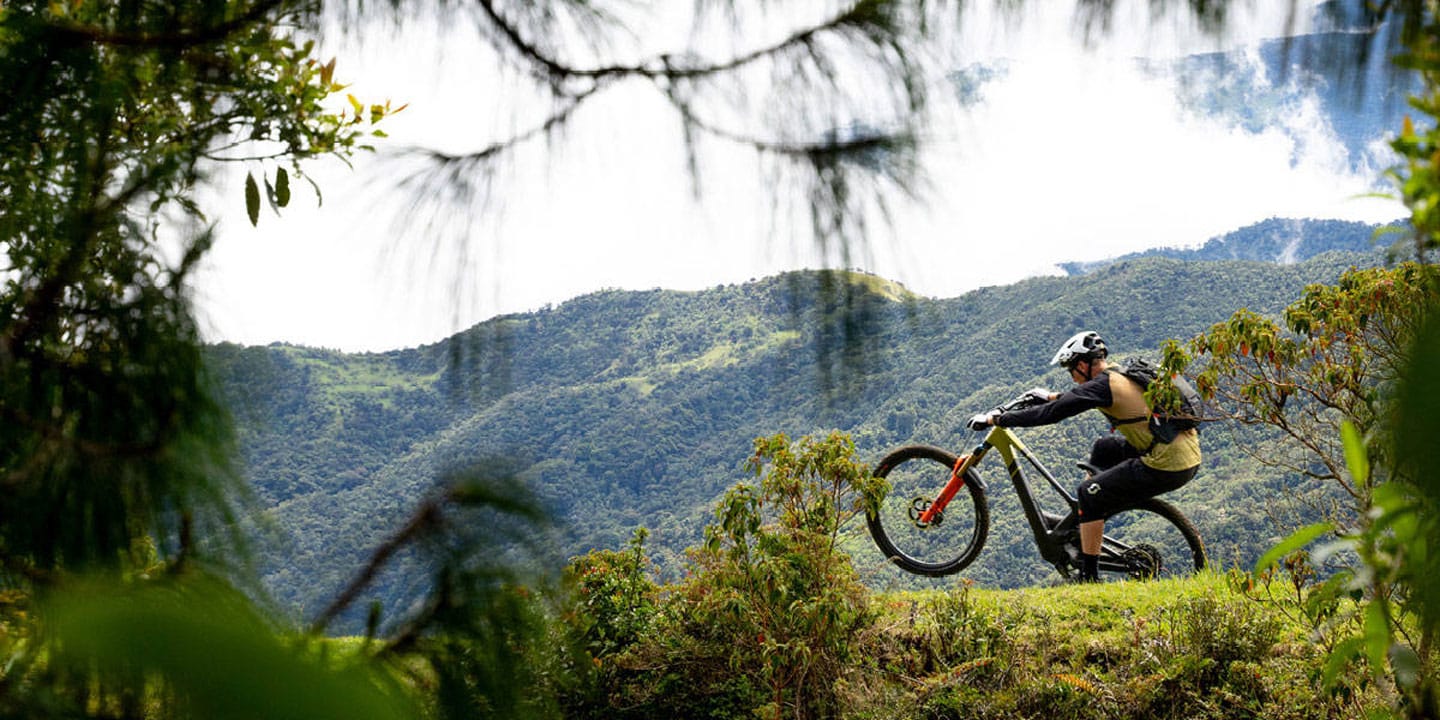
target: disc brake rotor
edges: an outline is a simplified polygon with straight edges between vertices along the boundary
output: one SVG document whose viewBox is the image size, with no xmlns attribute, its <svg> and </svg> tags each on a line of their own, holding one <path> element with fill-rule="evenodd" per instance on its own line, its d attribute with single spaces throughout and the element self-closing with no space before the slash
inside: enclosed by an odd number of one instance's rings
<svg viewBox="0 0 1440 720">
<path fill-rule="evenodd" d="M 932 505 L 931 501 L 923 497 L 917 497 L 912 500 L 909 512 L 910 519 L 913 525 L 918 528 L 926 528 L 940 525 L 943 520 L 943 511 L 935 513 L 930 522 L 926 523 L 921 519 L 923 515 Z"/>
</svg>

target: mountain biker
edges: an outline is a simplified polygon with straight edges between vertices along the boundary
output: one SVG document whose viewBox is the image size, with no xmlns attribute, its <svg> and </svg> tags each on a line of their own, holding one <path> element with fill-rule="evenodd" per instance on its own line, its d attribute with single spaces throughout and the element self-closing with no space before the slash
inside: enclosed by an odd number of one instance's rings
<svg viewBox="0 0 1440 720">
<path fill-rule="evenodd" d="M 1197 430 L 1182 430 L 1171 443 L 1159 443 L 1151 434 L 1148 419 L 1151 411 L 1143 399 L 1143 386 L 1107 365 L 1108 349 L 1100 334 L 1088 330 L 1072 336 L 1060 347 L 1050 364 L 1066 367 L 1077 387 L 1057 394 L 1040 387 L 1025 393 L 1042 404 L 1007 412 L 995 410 L 973 416 L 966 425 L 976 430 L 992 425 L 1003 427 L 1029 427 L 1052 424 L 1095 408 L 1108 418 L 1114 433 L 1097 439 L 1092 447 L 1087 476 L 1078 487 L 1081 552 L 1080 581 L 1098 581 L 1097 567 L 1106 518 L 1133 506 L 1134 502 L 1180 488 L 1194 477 L 1202 461 Z"/>
</svg>

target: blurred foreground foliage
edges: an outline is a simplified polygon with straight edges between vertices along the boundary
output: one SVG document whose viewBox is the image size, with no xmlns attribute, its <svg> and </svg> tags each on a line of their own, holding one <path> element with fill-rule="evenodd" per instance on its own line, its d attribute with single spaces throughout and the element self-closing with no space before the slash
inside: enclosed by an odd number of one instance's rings
<svg viewBox="0 0 1440 720">
<path fill-rule="evenodd" d="M 1339 512 L 1323 513 L 1271 549 L 1255 566 L 1256 582 L 1269 587 L 1276 575 L 1287 575 L 1293 615 L 1304 620 L 1326 653 L 1320 684 L 1335 698 L 1349 698 L 1356 688 L 1342 677 L 1356 669 L 1384 702 L 1369 713 L 1373 717 L 1433 718 L 1440 715 L 1440 673 L 1435 644 L 1440 635 L 1440 520 L 1440 479 L 1435 466 L 1440 390 L 1433 364 L 1440 358 L 1440 270 L 1431 262 L 1440 240 L 1440 22 L 1432 3 L 1405 1 L 1372 4 L 1382 12 L 1398 12 L 1404 19 L 1395 64 L 1420 73 L 1424 88 L 1409 100 L 1420 121 L 1408 115 L 1391 144 L 1401 160 L 1389 173 L 1399 197 L 1411 211 L 1409 227 L 1415 261 L 1384 270 L 1349 273 L 1337 287 L 1313 287 L 1285 312 L 1284 325 L 1241 313 L 1191 342 L 1188 348 L 1203 358 L 1201 376 L 1213 395 L 1228 395 L 1241 420 L 1281 427 L 1302 450 L 1291 457 L 1312 463 L 1310 473 L 1341 486 L 1351 502 Z M 1170 347 L 1173 369 L 1183 369 L 1191 359 L 1177 344 Z"/>
</svg>

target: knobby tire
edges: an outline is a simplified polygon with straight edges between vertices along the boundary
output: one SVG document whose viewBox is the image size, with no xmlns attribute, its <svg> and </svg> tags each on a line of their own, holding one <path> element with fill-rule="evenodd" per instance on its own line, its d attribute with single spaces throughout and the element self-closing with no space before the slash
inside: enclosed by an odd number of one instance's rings
<svg viewBox="0 0 1440 720">
<path fill-rule="evenodd" d="M 982 484 L 973 469 L 966 472 L 964 486 L 945 507 L 942 521 L 927 527 L 917 527 L 911 520 L 917 495 L 932 502 L 949 481 L 957 458 L 955 454 L 933 446 L 915 445 L 900 448 L 883 458 L 874 471 L 875 476 L 891 482 L 891 487 L 877 509 L 866 515 L 870 533 L 879 550 L 895 564 L 910 573 L 935 577 L 956 573 L 973 562 L 983 548 L 989 529 L 989 510 Z"/>
<path fill-rule="evenodd" d="M 1107 519 L 1100 566 L 1101 571 L 1125 575 L 1134 579 L 1142 579 L 1187 576 L 1204 569 L 1207 561 L 1203 541 L 1193 524 L 1174 506 L 1160 498 L 1150 498 Z M 1144 562 L 1122 557 L 1126 548 L 1148 545 L 1160 551 L 1161 563 L 1158 573 L 1148 572 Z"/>
</svg>

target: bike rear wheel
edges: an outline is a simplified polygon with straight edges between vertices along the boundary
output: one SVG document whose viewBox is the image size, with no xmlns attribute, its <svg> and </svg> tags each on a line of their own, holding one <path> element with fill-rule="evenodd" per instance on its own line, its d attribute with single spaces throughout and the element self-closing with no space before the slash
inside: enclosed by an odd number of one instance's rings
<svg viewBox="0 0 1440 720">
<path fill-rule="evenodd" d="M 1204 568 L 1207 562 L 1203 542 L 1192 523 L 1174 506 L 1163 500 L 1152 498 L 1133 508 L 1116 514 L 1107 519 L 1099 567 L 1102 573 L 1110 573 L 1114 578 L 1149 579 L 1188 576 Z"/>
<path fill-rule="evenodd" d="M 930 446 L 917 445 L 900 448 L 882 459 L 873 474 L 888 481 L 890 488 L 876 510 L 866 516 L 872 538 L 883 554 L 895 564 L 908 572 L 929 576 L 943 576 L 955 573 L 972 563 L 981 551 L 988 533 L 988 506 L 982 485 L 973 470 L 965 472 L 963 486 L 949 502 L 935 521 L 928 524 L 918 523 L 919 515 L 936 499 L 951 477 L 957 458 L 955 454 Z"/>
</svg>

